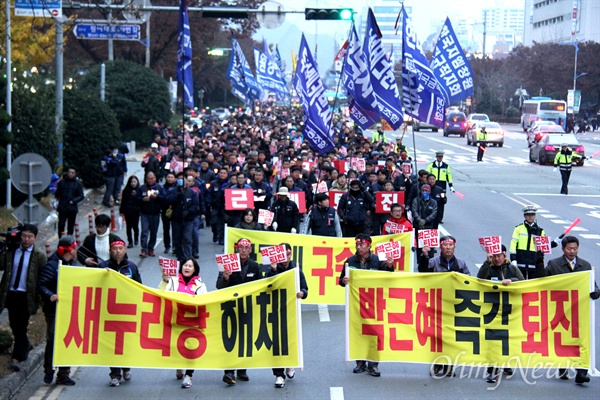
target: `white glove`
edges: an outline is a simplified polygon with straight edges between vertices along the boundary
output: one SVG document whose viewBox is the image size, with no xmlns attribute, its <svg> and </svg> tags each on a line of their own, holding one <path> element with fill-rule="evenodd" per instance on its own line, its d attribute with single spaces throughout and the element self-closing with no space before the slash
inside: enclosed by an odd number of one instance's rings
<svg viewBox="0 0 600 400">
<path fill-rule="evenodd" d="M 296 228 L 291 228 L 291 233 L 297 233 L 297 232 Z"/>
<path fill-rule="evenodd" d="M 454 193 L 455 191 L 454 187 L 450 187 L 451 192 Z"/>
<path fill-rule="evenodd" d="M 557 169 L 555 166 L 553 169 L 553 172 L 556 172 L 557 170 Z"/>
<path fill-rule="evenodd" d="M 274 231 L 277 231 L 278 224 L 276 223 L 278 222 L 273 222 L 272 225 Z"/>
<path fill-rule="evenodd" d="M 510 262 L 512 263 L 511 264 L 515 267 L 517 267 L 517 263 L 516 260 L 514 260 Z"/>
</svg>

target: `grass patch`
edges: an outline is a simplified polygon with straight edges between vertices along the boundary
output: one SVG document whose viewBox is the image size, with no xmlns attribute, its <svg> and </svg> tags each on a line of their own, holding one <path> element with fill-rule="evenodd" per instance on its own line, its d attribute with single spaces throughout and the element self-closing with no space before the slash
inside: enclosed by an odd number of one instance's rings
<svg viewBox="0 0 600 400">
<path fill-rule="evenodd" d="M 33 346 L 35 347 L 45 342 L 46 334 L 46 324 L 44 315 L 40 307 L 36 314 L 30 317 L 28 331 L 29 339 Z M 0 354 L 0 379 L 14 372 L 10 367 L 11 355 L 11 351 L 4 354 Z M 12 336 L 8 320 L 7 318 L 4 323 L 0 324 L 0 329 L 7 331 Z"/>
</svg>

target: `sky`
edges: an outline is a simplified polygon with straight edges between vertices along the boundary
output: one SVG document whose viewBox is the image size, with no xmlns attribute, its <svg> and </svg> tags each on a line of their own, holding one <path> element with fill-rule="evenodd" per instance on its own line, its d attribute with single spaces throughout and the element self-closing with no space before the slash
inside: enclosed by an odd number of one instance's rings
<svg viewBox="0 0 600 400">
<path fill-rule="evenodd" d="M 302 11 L 302 13 L 287 13 L 282 25 L 275 29 L 260 29 L 255 36 L 255 40 L 262 41 L 263 36 L 269 44 L 278 44 L 281 55 L 288 66 L 291 62 L 291 50 L 297 53 L 299 47 L 301 35 L 304 31 L 308 43 L 314 53 L 316 48 L 316 56 L 321 74 L 329 66 L 337 50 L 334 50 L 336 39 L 346 39 L 350 26 L 350 22 L 342 21 L 306 21 L 304 17 L 304 8 L 309 7 L 333 8 L 344 7 L 351 7 L 360 12 L 364 6 L 372 6 L 381 2 L 371 0 L 278 0 L 285 11 Z M 431 21 L 444 20 L 447 16 L 451 19 L 460 17 L 477 19 L 481 18 L 483 8 L 508 7 L 524 7 L 525 0 L 408 0 L 403 3 L 413 8 L 413 23 L 419 40 L 424 41 L 431 32 Z M 391 5 L 400 4 L 400 2 L 386 2 Z"/>
</svg>

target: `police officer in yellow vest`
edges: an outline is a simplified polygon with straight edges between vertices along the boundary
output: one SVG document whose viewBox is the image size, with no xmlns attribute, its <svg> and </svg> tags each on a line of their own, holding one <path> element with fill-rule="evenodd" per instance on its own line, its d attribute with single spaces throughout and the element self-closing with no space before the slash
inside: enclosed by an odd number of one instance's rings
<svg viewBox="0 0 600 400">
<path fill-rule="evenodd" d="M 570 177 L 572 166 L 581 156 L 573 152 L 569 147 L 567 143 L 563 143 L 561 146 L 561 151 L 556 154 L 554 161 L 554 171 L 558 167 L 560 171 L 562 182 L 561 190 L 560 193 L 567 195 L 568 193 L 568 184 Z"/>
<path fill-rule="evenodd" d="M 386 135 L 382 128 L 382 124 L 377 122 L 376 126 L 376 130 L 373 134 L 372 139 L 372 143 L 378 143 L 376 142 L 387 143 L 388 141 Z"/>
<path fill-rule="evenodd" d="M 432 162 L 427 166 L 427 170 L 429 174 L 433 174 L 436 178 L 436 186 L 440 187 L 445 193 L 448 187 L 450 191 L 454 192 L 455 190 L 453 186 L 451 169 L 449 165 L 443 161 L 444 152 L 439 150 L 436 154 L 436 161 Z M 445 202 L 444 204 L 438 204 L 438 218 L 439 223 L 443 223 L 443 219 L 445 206 Z"/>
<path fill-rule="evenodd" d="M 510 247 L 510 257 L 511 263 L 519 268 L 525 279 L 531 279 L 536 278 L 536 249 L 534 240 L 534 236 L 545 236 L 544 230 L 537 225 L 536 218 L 537 208 L 531 204 L 522 209 L 525 219 L 523 223 L 515 227 L 512 236 Z M 551 244 L 552 247 L 556 247 L 557 243 L 553 241 Z"/>
<path fill-rule="evenodd" d="M 485 126 L 481 126 L 481 127 L 477 132 L 476 139 L 478 147 L 477 158 L 477 162 L 482 162 L 483 160 L 483 156 L 486 150 L 487 146 L 487 135 L 486 128 Z"/>
</svg>

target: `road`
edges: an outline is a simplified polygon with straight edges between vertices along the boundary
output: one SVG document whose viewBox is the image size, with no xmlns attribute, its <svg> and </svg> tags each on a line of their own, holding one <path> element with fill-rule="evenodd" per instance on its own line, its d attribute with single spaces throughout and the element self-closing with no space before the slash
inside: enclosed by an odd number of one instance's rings
<svg viewBox="0 0 600 400">
<path fill-rule="evenodd" d="M 303 304 L 302 311 L 305 367 L 303 371 L 298 371 L 294 380 L 288 380 L 284 389 L 273 388 L 274 378 L 270 370 L 249 370 L 250 382 L 243 382 L 228 388 L 221 380 L 223 371 L 199 370 L 194 374 L 192 389 L 182 390 L 173 370 L 133 369 L 133 379 L 117 388 L 109 387 L 108 368 L 77 368 L 73 374 L 78 385 L 69 388 L 40 385 L 44 374 L 38 370 L 16 399 L 153 399 L 174 398 L 235 399 L 299 399 L 432 398 L 467 399 L 485 397 L 491 399 L 545 399 L 560 398 L 597 399 L 600 392 L 600 378 L 595 377 L 586 387 L 544 376 L 554 370 L 540 370 L 534 378 L 531 371 L 518 370 L 510 380 L 502 380 L 497 387 L 486 383 L 481 372 L 459 378 L 437 380 L 428 376 L 429 366 L 424 364 L 392 363 L 381 364 L 382 376 L 378 379 L 365 374 L 352 374 L 353 365 L 344 363 L 344 310 L 342 306 L 319 307 Z M 568 196 L 560 195 L 560 175 L 550 167 L 529 163 L 525 136 L 517 125 L 505 125 L 506 139 L 504 148 L 489 147 L 482 163 L 475 163 L 476 148 L 466 145 L 466 139 L 455 136 L 444 138 L 441 133 L 420 132 L 416 134 L 418 168 L 423 168 L 434 159 L 435 151 L 445 150 L 445 159 L 452 167 L 456 190 L 465 195 L 463 199 L 450 195 L 442 228 L 457 238 L 457 257 L 465 259 L 474 276 L 485 257 L 477 242 L 479 236 L 501 235 L 507 247 L 514 226 L 522 222 L 521 208 L 526 204 L 534 204 L 539 207 L 538 222 L 550 237 L 557 237 L 576 217 L 582 220 L 573 232 L 581 241 L 579 256 L 598 266 L 600 249 L 600 160 L 587 160 L 585 166 L 573 169 Z M 222 249 L 212 243 L 209 231 L 201 230 L 202 251 L 200 259 L 201 273 L 210 290 L 215 290 L 216 272 L 214 254 Z M 150 286 L 158 285 L 160 275 L 156 259 L 149 257 L 140 261 L 137 248 L 128 255 L 139 265 L 144 283 Z M 600 142 L 592 137 L 583 140 L 588 155 L 600 151 Z M 600 335 L 595 339 L 595 356 L 600 356 Z M 412 136 L 409 130 L 403 142 L 412 148 Z M 142 176 L 137 163 L 130 170 Z M 156 254 L 162 254 L 163 245 L 159 242 Z M 599 307 L 595 307 L 596 320 L 600 320 Z M 552 256 L 561 254 L 557 247 Z"/>
</svg>

